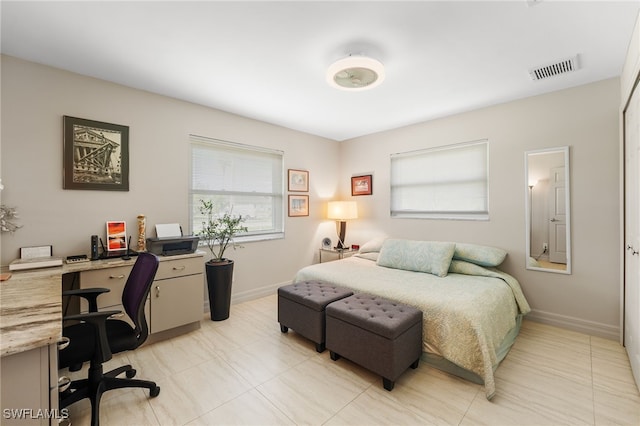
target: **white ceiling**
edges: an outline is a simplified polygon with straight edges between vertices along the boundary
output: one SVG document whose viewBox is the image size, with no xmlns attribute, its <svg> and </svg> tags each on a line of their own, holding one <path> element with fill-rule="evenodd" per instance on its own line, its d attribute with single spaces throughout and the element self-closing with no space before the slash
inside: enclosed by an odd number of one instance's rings
<svg viewBox="0 0 640 426">
<path fill-rule="evenodd" d="M 1 1 L 1 53 L 199 104 L 336 140 L 343 140 L 473 109 L 619 76 L 640 4 L 636 1 L 438 1 L 327 1 L 321 2 L 299 1 L 247 1 L 38 2 Z M 331 88 L 325 81 L 325 71 L 332 62 L 351 53 L 370 55 L 385 64 L 386 79 L 378 88 L 354 93 Z M 581 68 L 575 72 L 533 82 L 527 71 L 578 54 Z"/>
</svg>

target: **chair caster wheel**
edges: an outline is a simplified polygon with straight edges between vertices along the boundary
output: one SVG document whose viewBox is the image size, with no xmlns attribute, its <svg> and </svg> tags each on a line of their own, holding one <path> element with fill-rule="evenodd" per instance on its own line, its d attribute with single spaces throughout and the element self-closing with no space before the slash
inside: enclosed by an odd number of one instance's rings
<svg viewBox="0 0 640 426">
<path fill-rule="evenodd" d="M 131 379 L 131 378 L 135 377 L 135 376 L 137 372 L 135 369 L 129 369 L 131 370 L 127 370 L 125 374 L 127 378 Z"/>
<path fill-rule="evenodd" d="M 157 386 L 156 387 L 150 390 L 150 396 L 153 397 L 157 397 L 159 395 L 160 391 L 160 387 L 158 386 Z"/>
</svg>

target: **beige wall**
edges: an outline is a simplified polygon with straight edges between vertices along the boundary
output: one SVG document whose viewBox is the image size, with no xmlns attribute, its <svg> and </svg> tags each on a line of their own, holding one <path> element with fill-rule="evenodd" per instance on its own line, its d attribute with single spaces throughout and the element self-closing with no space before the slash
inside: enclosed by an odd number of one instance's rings
<svg viewBox="0 0 640 426">
<path fill-rule="evenodd" d="M 501 247 L 510 252 L 503 268 L 519 279 L 534 310 L 532 318 L 617 339 L 620 307 L 619 282 L 619 222 L 620 218 L 618 125 L 619 83 L 618 78 L 538 97 L 530 98 L 339 143 L 200 106 L 3 56 L 2 61 L 1 147 L 2 203 L 18 207 L 24 227 L 13 235 L 2 234 L 1 258 L 3 266 L 16 257 L 21 246 L 53 244 L 56 256 L 88 252 L 90 234 L 104 235 L 104 221 L 123 218 L 132 228 L 139 213 L 147 214 L 150 230 L 155 223 L 178 222 L 188 229 L 189 147 L 187 137 L 190 133 L 284 150 L 285 167 L 310 170 L 311 215 L 307 218 L 286 218 L 286 239 L 251 243 L 231 254 L 236 261 L 234 300 L 261 295 L 290 280 L 298 268 L 317 261 L 317 250 L 324 235 L 335 240 L 334 224 L 324 219 L 326 201 L 337 197 L 350 198 L 350 176 L 373 173 L 373 196 L 357 196 L 361 218 L 348 224 L 347 243 L 363 243 L 373 236 L 384 235 L 406 238 L 471 242 Z M 482 139 L 490 141 L 490 222 L 397 219 L 389 218 L 389 157 L 391 153 Z M 524 151 L 564 145 L 571 146 L 573 274 L 563 275 L 525 270 Z M 74 191 L 62 189 L 62 115 L 68 115 L 130 126 L 130 192 Z"/>
<path fill-rule="evenodd" d="M 97 234 L 104 238 L 106 220 L 126 220 L 129 229 L 134 231 L 138 213 L 147 215 L 147 228 L 153 230 L 156 223 L 181 223 L 186 232 L 189 228 L 188 190 L 189 186 L 189 155 L 188 134 L 194 134 L 283 150 L 285 167 L 310 171 L 310 217 L 285 219 L 285 240 L 244 243 L 244 248 L 228 253 L 236 261 L 234 291 L 234 299 L 260 294 L 267 287 L 290 281 L 298 269 L 317 260 L 318 235 L 325 227 L 333 228 L 333 223 L 324 220 L 323 201 L 332 197 L 337 189 L 339 143 L 200 106 L 8 57 L 2 55 L 1 72 L 2 85 L 1 102 L 1 175 L 5 190 L 1 193 L 3 205 L 17 206 L 23 228 L 12 234 L 2 233 L 1 254 L 2 266 L 19 256 L 19 247 L 53 244 L 55 256 L 89 253 L 90 235 Z M 130 126 L 130 192 L 62 190 L 63 143 L 63 115 Z"/>
<path fill-rule="evenodd" d="M 352 197 L 358 202 L 362 218 L 349 224 L 347 239 L 351 243 L 362 243 L 375 235 L 386 235 L 395 237 L 479 243 L 505 248 L 509 253 L 503 269 L 518 278 L 533 309 L 532 318 L 617 339 L 619 330 L 619 251 L 619 159 L 618 130 L 619 79 L 611 79 L 585 86 L 521 100 L 351 140 L 342 144 L 342 194 L 349 195 L 348 179 L 353 175 L 373 173 L 373 196 Z M 391 219 L 389 213 L 389 155 L 393 153 L 476 140 L 486 138 L 490 144 L 490 222 L 431 220 Z M 525 270 L 525 200 L 524 151 L 564 145 L 570 145 L 573 270 L 571 276 Z"/>
</svg>

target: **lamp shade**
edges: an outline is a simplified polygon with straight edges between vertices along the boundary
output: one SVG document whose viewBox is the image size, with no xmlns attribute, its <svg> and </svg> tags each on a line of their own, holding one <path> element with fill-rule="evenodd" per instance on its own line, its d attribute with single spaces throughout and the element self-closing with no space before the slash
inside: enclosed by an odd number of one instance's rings
<svg viewBox="0 0 640 426">
<path fill-rule="evenodd" d="M 358 215 L 357 209 L 357 205 L 355 201 L 332 201 L 328 203 L 328 219 L 336 220 L 341 221 L 353 219 L 357 219 Z"/>
</svg>

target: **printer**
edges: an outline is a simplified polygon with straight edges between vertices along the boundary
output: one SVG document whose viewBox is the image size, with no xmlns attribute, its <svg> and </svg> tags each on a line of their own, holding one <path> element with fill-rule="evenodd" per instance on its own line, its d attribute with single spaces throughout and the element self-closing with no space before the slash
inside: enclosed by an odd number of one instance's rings
<svg viewBox="0 0 640 426">
<path fill-rule="evenodd" d="M 173 237 L 147 238 L 147 250 L 152 253 L 158 255 L 168 256 L 192 253 L 196 251 L 200 237 L 196 236 L 177 236 Z"/>
</svg>

